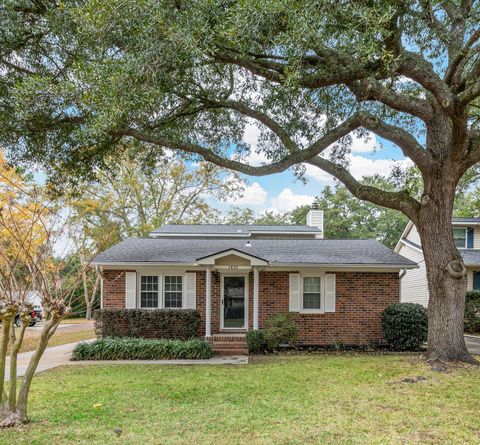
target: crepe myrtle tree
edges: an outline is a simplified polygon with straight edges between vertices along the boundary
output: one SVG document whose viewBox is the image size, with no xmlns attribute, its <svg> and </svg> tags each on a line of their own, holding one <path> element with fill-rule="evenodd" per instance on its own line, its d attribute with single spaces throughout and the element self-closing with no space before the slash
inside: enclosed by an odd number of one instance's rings
<svg viewBox="0 0 480 445">
<path fill-rule="evenodd" d="M 105 155 L 121 151 L 120 140 L 133 138 L 149 145 L 152 156 L 161 157 L 165 148 L 194 159 L 200 158 L 250 176 L 270 175 L 291 168 L 301 178 L 305 169 L 321 169 L 341 181 L 356 198 L 402 212 L 418 226 L 424 252 L 430 295 L 429 312 L 428 359 L 472 361 L 463 340 L 463 318 L 467 271 L 453 240 L 451 219 L 456 187 L 465 172 L 480 160 L 480 127 L 473 110 L 480 93 L 480 1 L 470 0 L 419 1 L 320 1 L 268 0 L 243 2 L 212 0 L 181 1 L 88 0 L 63 4 L 52 14 L 49 2 L 40 2 L 46 10 L 24 10 L 8 16 L 4 26 L 22 30 L 28 22 L 28 35 L 36 35 L 18 50 L 4 50 L 1 73 L 3 93 L 1 141 L 17 160 L 42 162 L 57 183 L 69 176 L 86 174 L 95 166 L 101 166 Z M 396 146 L 420 170 L 423 190 L 419 199 L 408 188 L 389 190 L 359 182 L 349 170 L 348 156 L 354 137 L 367 137 L 372 133 Z M 253 146 L 243 142 L 245 128 L 257 127 L 259 136 Z M 25 19 L 34 13 L 43 17 L 33 24 Z M 254 155 L 262 155 L 263 164 L 250 162 Z"/>
<path fill-rule="evenodd" d="M 59 217 L 40 201 L 42 195 L 25 183 L 15 170 L 5 164 L 1 155 L 0 158 L 0 325 L 0 428 L 16 426 L 28 422 L 28 402 L 31 385 L 40 360 L 50 340 L 62 320 L 71 312 L 70 303 L 75 294 L 75 290 L 81 279 L 81 272 L 75 272 L 76 276 L 63 274 L 63 264 L 54 258 L 53 250 L 64 229 L 60 224 Z M 38 342 L 30 358 L 22 379 L 18 379 L 18 354 L 21 350 L 33 308 L 32 293 L 40 297 L 43 311 L 43 322 L 38 338 Z M 16 327 L 15 319 L 18 315 L 21 327 Z M 6 371 L 8 366 L 9 372 L 8 379 Z"/>
</svg>

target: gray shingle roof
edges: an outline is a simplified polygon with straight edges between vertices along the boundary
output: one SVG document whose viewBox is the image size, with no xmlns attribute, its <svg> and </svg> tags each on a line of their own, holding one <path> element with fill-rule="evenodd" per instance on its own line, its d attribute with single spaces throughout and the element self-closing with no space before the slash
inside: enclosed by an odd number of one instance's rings
<svg viewBox="0 0 480 445">
<path fill-rule="evenodd" d="M 282 232 L 305 233 L 315 233 L 320 231 L 319 227 L 314 227 L 303 225 L 254 225 L 205 224 L 173 224 L 161 226 L 150 233 L 153 235 L 169 234 L 200 235 L 243 235 L 247 236 L 252 232 Z"/>
<path fill-rule="evenodd" d="M 306 265 L 310 264 L 341 265 L 369 265 L 414 266 L 415 263 L 392 251 L 374 240 L 335 240 L 313 239 L 304 240 L 282 239 L 259 239 L 251 240 L 251 247 L 247 247 L 244 239 L 209 239 L 201 238 L 197 239 L 169 238 L 129 238 L 119 243 L 97 256 L 92 263 L 97 264 L 134 263 L 178 263 L 193 264 L 200 258 L 231 249 L 235 249 L 241 252 L 261 258 L 272 264 L 291 264 Z"/>
<path fill-rule="evenodd" d="M 480 265 L 480 250 L 474 249 L 458 249 L 461 254 L 463 258 L 464 262 L 466 266 L 476 266 Z"/>
</svg>

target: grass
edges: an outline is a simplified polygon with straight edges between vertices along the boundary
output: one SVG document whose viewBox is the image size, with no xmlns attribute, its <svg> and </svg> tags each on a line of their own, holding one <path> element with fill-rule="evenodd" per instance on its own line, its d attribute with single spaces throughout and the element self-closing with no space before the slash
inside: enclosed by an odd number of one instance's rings
<svg viewBox="0 0 480 445">
<path fill-rule="evenodd" d="M 84 330 L 73 332 L 65 332 L 57 331 L 52 337 L 48 343 L 48 347 L 56 346 L 89 339 L 94 338 L 95 334 L 93 329 Z M 35 350 L 38 344 L 39 338 L 39 333 L 29 333 L 25 336 L 20 352 L 25 352 Z"/>
<path fill-rule="evenodd" d="M 433 373 L 414 355 L 320 355 L 315 356 L 291 356 L 267 358 L 253 364 L 240 366 L 199 366 L 115 365 L 62 368 L 38 376 L 33 383 L 30 406 L 31 423 L 21 428 L 0 432 L 0 443 L 31 444 L 216 444 L 220 443 L 247 444 L 480 444 L 480 426 L 478 422 L 480 407 L 480 370 L 467 366 L 445 373 Z M 405 377 L 424 376 L 426 380 L 410 383 L 401 382 Z M 117 437 L 115 428 L 121 428 L 122 433 Z"/>
<path fill-rule="evenodd" d="M 72 324 L 76 326 L 69 328 L 57 328 L 56 332 L 49 341 L 49 346 L 56 346 L 79 341 L 90 339 L 95 337 L 94 329 L 89 326 L 81 326 L 89 323 L 84 319 L 67 319 L 62 322 L 62 324 Z M 35 350 L 39 342 L 40 330 L 27 329 L 25 333 L 24 339 L 21 347 L 20 352 L 26 352 Z"/>
</svg>

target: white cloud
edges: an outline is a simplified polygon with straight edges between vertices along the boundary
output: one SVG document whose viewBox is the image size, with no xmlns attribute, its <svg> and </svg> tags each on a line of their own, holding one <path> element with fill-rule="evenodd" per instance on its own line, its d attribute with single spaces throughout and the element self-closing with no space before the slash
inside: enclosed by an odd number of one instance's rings
<svg viewBox="0 0 480 445">
<path fill-rule="evenodd" d="M 301 194 L 296 194 L 289 188 L 285 188 L 277 197 L 273 197 L 271 201 L 272 206 L 269 210 L 281 213 L 287 212 L 292 210 L 299 206 L 304 205 L 311 205 L 315 197 L 311 195 Z"/>
<path fill-rule="evenodd" d="M 359 137 L 355 135 L 352 135 L 352 149 L 351 147 L 352 152 L 360 153 L 361 152 L 365 153 L 366 152 L 372 152 L 375 148 L 377 141 L 375 135 L 371 133 L 369 133 L 367 138 Z"/>
<path fill-rule="evenodd" d="M 258 146 L 258 141 L 260 137 L 261 133 L 260 129 L 252 123 L 248 122 L 245 127 L 243 139 L 244 141 L 251 146 L 251 151 L 248 156 L 245 157 L 245 162 L 253 166 L 259 166 L 268 162 L 267 157 L 262 153 L 257 153 L 254 151 Z"/>
<path fill-rule="evenodd" d="M 407 158 L 401 161 L 395 161 L 387 159 L 374 159 L 356 155 L 351 155 L 349 159 L 350 159 L 349 171 L 356 179 L 360 179 L 365 176 L 371 176 L 377 174 L 385 176 L 389 176 L 393 168 L 393 167 L 399 164 L 404 167 L 412 164 Z M 333 183 L 333 177 L 317 167 L 307 164 L 306 165 L 306 176 L 320 182 L 329 183 Z"/>
<path fill-rule="evenodd" d="M 254 182 L 253 184 L 245 186 L 241 197 L 232 197 L 224 201 L 229 204 L 249 206 L 258 206 L 263 204 L 267 201 L 268 195 L 267 191 L 257 182 Z"/>
</svg>

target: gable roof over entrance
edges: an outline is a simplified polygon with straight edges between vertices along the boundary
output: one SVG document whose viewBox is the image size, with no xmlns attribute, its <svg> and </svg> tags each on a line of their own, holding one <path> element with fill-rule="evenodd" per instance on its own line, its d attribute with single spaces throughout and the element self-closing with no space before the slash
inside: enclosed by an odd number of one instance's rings
<svg viewBox="0 0 480 445">
<path fill-rule="evenodd" d="M 201 265 L 211 265 L 215 264 L 215 260 L 227 257 L 233 256 L 248 260 L 249 260 L 251 265 L 267 265 L 268 261 L 262 258 L 242 252 L 236 249 L 230 249 L 220 252 L 197 259 L 197 263 Z"/>
</svg>

